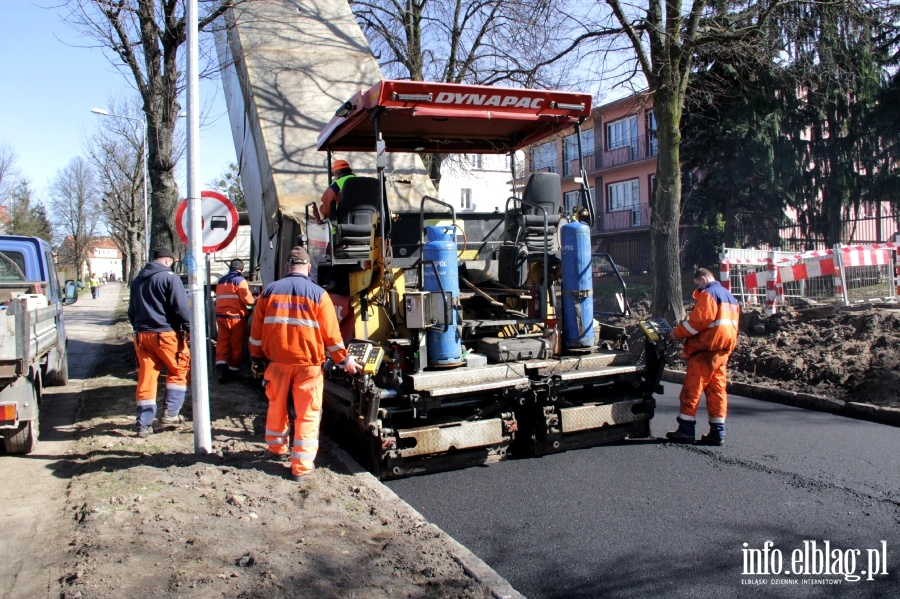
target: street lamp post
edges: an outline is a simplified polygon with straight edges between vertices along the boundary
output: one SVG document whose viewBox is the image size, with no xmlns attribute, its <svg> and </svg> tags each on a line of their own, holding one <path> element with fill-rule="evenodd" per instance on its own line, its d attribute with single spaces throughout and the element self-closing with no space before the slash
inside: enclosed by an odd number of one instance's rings
<svg viewBox="0 0 900 599">
<path fill-rule="evenodd" d="M 125 119 L 141 123 L 143 127 L 142 162 L 143 166 L 143 196 L 144 218 L 144 254 L 147 262 L 150 260 L 150 246 L 149 233 L 151 229 L 148 219 L 148 124 L 146 118 L 138 118 L 129 116 L 110 113 L 107 110 L 99 108 L 92 108 L 91 112 L 99 115 Z"/>
</svg>

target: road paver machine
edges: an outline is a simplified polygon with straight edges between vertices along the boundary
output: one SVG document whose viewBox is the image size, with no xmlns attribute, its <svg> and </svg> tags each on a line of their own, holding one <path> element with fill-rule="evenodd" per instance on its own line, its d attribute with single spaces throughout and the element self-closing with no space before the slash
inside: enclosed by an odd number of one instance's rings
<svg viewBox="0 0 900 599">
<path fill-rule="evenodd" d="M 329 432 L 337 428 L 366 465 L 383 478 L 489 463 L 513 455 L 540 455 L 648 434 L 664 362 L 661 337 L 652 322 L 642 324 L 644 351 L 631 352 L 625 327 L 606 324 L 603 318 L 628 316 L 624 282 L 609 255 L 592 253 L 590 236 L 595 208 L 582 164 L 581 123 L 591 114 L 591 95 L 556 91 L 385 80 L 345 101 L 318 137 L 317 149 L 353 161 L 353 153 L 375 153 L 378 176 L 346 179 L 331 219 L 319 220 L 311 202 L 306 207 L 306 239 L 314 264 L 313 277 L 333 296 L 347 346 L 366 369 L 352 377 L 335 368 L 328 371 L 324 388 Z M 451 203 L 429 196 L 421 197 L 417 210 L 393 211 L 386 200 L 386 155 L 397 152 L 468 155 L 508 154 L 512 193 L 491 213 L 458 212 Z M 515 151 L 573 129 L 579 142 L 577 162 L 580 185 L 577 205 L 565 206 L 558 173 L 535 171 L 518 191 Z"/>
</svg>

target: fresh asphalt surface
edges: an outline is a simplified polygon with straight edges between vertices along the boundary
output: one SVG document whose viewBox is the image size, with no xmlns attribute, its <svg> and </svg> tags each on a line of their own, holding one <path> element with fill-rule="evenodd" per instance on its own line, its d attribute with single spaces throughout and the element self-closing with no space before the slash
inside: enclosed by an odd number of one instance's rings
<svg viewBox="0 0 900 599">
<path fill-rule="evenodd" d="M 494 465 L 403 479 L 387 483 L 397 494 L 498 571 L 517 590 L 529 598 L 579 598 L 612 597 L 644 598 L 841 597 L 900 597 L 900 429 L 892 427 L 730 395 L 727 446 L 722 448 L 684 447 L 652 439 L 630 441 L 537 458 L 505 461 Z M 844 576 L 808 575 L 745 575 L 743 549 L 762 549 L 767 540 L 782 554 L 782 570 L 790 571 L 795 549 L 803 550 L 805 541 L 815 541 L 819 550 L 828 539 L 831 551 L 841 550 L 842 571 L 869 569 L 867 549 L 886 548 L 888 575 L 851 583 Z M 674 429 L 679 386 L 666 383 L 652 424 L 657 438 Z M 708 430 L 704 418 L 698 419 L 698 436 Z"/>
</svg>

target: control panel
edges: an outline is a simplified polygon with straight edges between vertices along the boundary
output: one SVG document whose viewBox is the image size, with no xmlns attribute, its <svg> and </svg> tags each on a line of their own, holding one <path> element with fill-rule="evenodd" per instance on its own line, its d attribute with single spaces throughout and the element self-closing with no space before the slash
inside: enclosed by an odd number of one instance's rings
<svg viewBox="0 0 900 599">
<path fill-rule="evenodd" d="M 674 329 L 665 319 L 656 317 L 640 322 L 639 325 L 642 330 L 650 342 L 657 342 L 662 338 L 664 338 Z"/>
<path fill-rule="evenodd" d="M 376 374 L 382 363 L 384 356 L 384 350 L 380 346 L 376 346 L 369 342 L 351 342 L 347 347 L 348 354 L 353 356 L 358 363 L 363 366 L 363 373 L 371 375 Z"/>
</svg>

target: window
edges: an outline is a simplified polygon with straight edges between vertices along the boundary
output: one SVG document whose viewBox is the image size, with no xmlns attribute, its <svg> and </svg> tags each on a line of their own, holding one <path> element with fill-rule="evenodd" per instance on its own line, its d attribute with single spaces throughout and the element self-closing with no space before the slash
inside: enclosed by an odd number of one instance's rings
<svg viewBox="0 0 900 599">
<path fill-rule="evenodd" d="M 578 141 L 576 135 L 573 134 L 563 139 L 563 162 L 564 176 L 569 176 L 577 174 L 578 164 Z M 594 152 L 594 132 L 592 128 L 581 132 L 582 150 L 584 156 L 591 156 Z"/>
<path fill-rule="evenodd" d="M 550 142 L 534 147 L 532 157 L 532 170 L 536 172 L 541 171 L 557 172 L 557 151 L 555 142 Z"/>
<path fill-rule="evenodd" d="M 467 162 L 475 169 L 479 170 L 483 170 L 483 154 L 471 154 L 467 156 Z"/>
<path fill-rule="evenodd" d="M 631 180 L 607 185 L 607 204 L 609 212 L 637 209 L 640 203 L 639 183 L 638 179 Z"/>
<path fill-rule="evenodd" d="M 635 146 L 637 142 L 637 116 L 631 116 L 626 118 L 607 124 L 607 149 L 611 150 L 622 147 Z"/>
<path fill-rule="evenodd" d="M 0 280 L 15 281 L 19 281 L 26 280 L 25 273 L 26 268 L 25 263 L 25 258 L 23 253 L 14 251 L 5 251 L 0 254 Z"/>
<path fill-rule="evenodd" d="M 575 191 L 564 192 L 563 202 L 564 210 L 566 214 L 571 214 L 575 206 L 579 204 L 579 197 L 580 191 L 577 190 Z"/>
<path fill-rule="evenodd" d="M 575 190 L 575 191 L 564 192 L 563 203 L 564 209 L 566 214 L 571 214 L 574 210 L 576 206 L 580 206 L 582 202 L 581 197 L 581 190 Z M 591 202 L 594 196 L 594 188 L 590 187 Z"/>
<path fill-rule="evenodd" d="M 464 210 L 472 210 L 472 190 L 469 188 L 461 188 L 461 194 L 460 207 Z"/>
<path fill-rule="evenodd" d="M 647 112 L 647 124 L 648 156 L 654 156 L 658 154 L 658 134 L 657 132 L 658 128 L 653 109 Z"/>
</svg>

